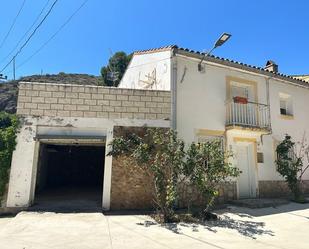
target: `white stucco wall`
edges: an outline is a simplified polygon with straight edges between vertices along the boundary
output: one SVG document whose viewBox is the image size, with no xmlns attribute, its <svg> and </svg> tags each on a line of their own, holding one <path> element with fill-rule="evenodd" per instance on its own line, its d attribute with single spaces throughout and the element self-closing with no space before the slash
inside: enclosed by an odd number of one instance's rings
<svg viewBox="0 0 309 249">
<path fill-rule="evenodd" d="M 271 116 L 272 134 L 263 135 L 258 131 L 226 130 L 225 124 L 226 120 L 226 77 L 233 77 L 256 82 L 257 86 L 257 103 L 267 104 L 266 76 L 252 73 L 208 62 L 204 73 L 198 72 L 197 67 L 199 61 L 183 56 L 175 56 L 173 60 L 173 67 L 177 69 L 176 78 L 176 101 L 177 105 L 176 120 L 176 128 L 180 137 L 187 143 L 197 140 L 196 130 L 209 130 L 226 132 L 227 148 L 234 150 L 235 144 L 233 138 L 238 137 L 255 139 L 257 146 L 257 151 L 264 153 L 264 162 L 257 165 L 257 180 L 283 180 L 276 171 L 275 161 L 274 141 L 283 139 L 286 132 L 296 141 L 300 141 L 305 131 L 309 142 L 309 89 L 297 86 L 270 77 L 269 82 L 270 108 Z M 7 203 L 7 207 L 23 207 L 28 206 L 32 203 L 34 196 L 34 183 L 36 171 L 36 154 L 39 144 L 33 139 L 38 133 L 42 135 L 53 132 L 59 135 L 71 134 L 88 135 L 105 135 L 107 144 L 113 137 L 113 129 L 114 125 L 127 126 L 144 126 L 169 127 L 171 121 L 143 119 L 125 119 L 78 117 L 74 118 L 62 117 L 35 117 L 27 115 L 24 125 L 18 137 L 18 144 L 13 156 Z M 172 81 L 171 56 L 171 50 L 155 53 L 137 54 L 133 58 L 119 86 L 125 88 L 163 90 L 171 90 Z M 290 95 L 292 99 L 294 119 L 283 119 L 280 114 L 280 108 L 279 93 L 285 93 Z M 103 207 L 108 209 L 110 198 L 110 184 L 112 159 L 106 156 L 105 165 Z M 156 83 L 147 88 L 146 84 L 142 82 L 147 80 L 146 74 L 153 77 L 155 72 Z M 309 171 L 303 178 L 309 180 Z"/>
<path fill-rule="evenodd" d="M 264 153 L 264 163 L 258 163 L 258 176 L 259 180 L 283 180 L 276 171 L 275 161 L 274 141 L 282 139 L 286 133 L 290 134 L 295 141 L 300 141 L 305 131 L 309 140 L 309 116 L 306 108 L 309 106 L 309 90 L 274 78 L 269 79 L 263 75 L 208 62 L 204 73 L 198 72 L 197 68 L 198 60 L 178 54 L 173 59 L 174 66 L 177 70 L 176 83 L 177 87 L 176 92 L 176 128 L 180 137 L 184 139 L 187 143 L 197 140 L 196 131 L 200 129 L 219 131 L 226 131 L 225 125 L 226 117 L 226 77 L 234 77 L 255 82 L 257 85 L 257 102 L 263 104 L 267 104 L 267 80 L 269 80 L 269 90 L 272 134 L 261 136 L 261 132 L 248 132 L 233 130 L 226 133 L 229 148 L 235 148 L 233 137 L 255 138 L 257 145 L 257 151 Z M 121 83 L 121 87 L 143 88 L 146 86 L 138 83 L 141 76 L 151 72 L 155 67 L 164 68 L 166 64 L 170 70 L 157 70 L 158 78 L 164 79 L 164 85 L 158 85 L 158 89 L 169 90 L 172 84 L 171 63 L 172 60 L 164 60 L 171 56 L 168 51 L 163 52 L 135 55 Z M 294 119 L 290 120 L 281 118 L 280 111 L 279 93 L 286 93 L 292 96 L 293 102 Z M 309 179 L 309 172 L 304 177 L 304 179 Z"/>
<path fill-rule="evenodd" d="M 208 63 L 204 73 L 198 72 L 197 67 L 198 61 L 191 58 L 181 56 L 177 56 L 177 125 L 177 130 L 180 136 L 188 143 L 193 141 L 197 141 L 196 131 L 199 129 L 221 131 L 225 131 L 225 117 L 226 109 L 225 105 L 226 97 L 226 77 L 230 76 L 252 81 L 257 82 L 257 87 L 258 103 L 267 104 L 266 83 L 266 76 L 256 74 L 222 66 Z M 261 136 L 261 132 L 231 130 L 226 133 L 229 149 L 236 147 L 233 141 L 233 137 L 255 138 L 257 145 L 257 152 L 264 152 L 264 163 L 258 163 L 258 180 L 283 180 L 276 171 L 274 145 L 274 139 L 283 139 L 286 133 L 290 134 L 295 141 L 301 141 L 304 131 L 309 141 L 309 114 L 308 110 L 309 102 L 309 89 L 297 86 L 275 79 L 269 79 L 270 91 L 270 106 L 272 130 L 273 134 Z M 293 101 L 294 119 L 290 120 L 282 119 L 280 115 L 279 92 L 287 93 L 292 96 Z M 304 179 L 309 179 L 309 171 L 304 177 Z"/>
<path fill-rule="evenodd" d="M 159 120 L 125 119 L 84 118 L 54 117 L 40 117 L 26 116 L 23 122 L 23 127 L 18 135 L 16 151 L 14 151 L 11 169 L 7 202 L 7 207 L 28 207 L 33 203 L 36 177 L 37 163 L 36 163 L 38 148 L 38 142 L 34 141 L 37 135 L 58 135 L 64 138 L 69 135 L 86 136 L 105 136 L 106 146 L 113 139 L 113 126 L 136 126 L 163 127 L 169 127 L 171 121 Z M 105 162 L 105 167 L 103 193 L 103 209 L 109 209 L 110 201 L 111 170 L 112 164 L 112 157 L 106 157 Z M 109 153 L 107 148 L 106 153 Z"/>
<path fill-rule="evenodd" d="M 132 59 L 120 83 L 119 87 L 123 88 L 142 89 L 166 90 L 170 90 L 170 85 L 171 65 L 170 61 L 171 55 L 171 51 L 169 50 L 155 53 L 135 54 Z M 151 82 L 152 78 L 155 82 L 152 84 L 148 84 L 144 82 Z"/>
</svg>

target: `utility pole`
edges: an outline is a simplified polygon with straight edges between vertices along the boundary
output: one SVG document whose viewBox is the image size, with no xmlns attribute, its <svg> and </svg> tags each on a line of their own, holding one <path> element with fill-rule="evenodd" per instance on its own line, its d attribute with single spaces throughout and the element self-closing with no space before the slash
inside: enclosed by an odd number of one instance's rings
<svg viewBox="0 0 309 249">
<path fill-rule="evenodd" d="M 15 75 L 16 77 L 15 72 L 15 60 L 16 56 L 14 56 L 13 59 L 13 77 L 14 81 L 16 78 Z"/>
</svg>

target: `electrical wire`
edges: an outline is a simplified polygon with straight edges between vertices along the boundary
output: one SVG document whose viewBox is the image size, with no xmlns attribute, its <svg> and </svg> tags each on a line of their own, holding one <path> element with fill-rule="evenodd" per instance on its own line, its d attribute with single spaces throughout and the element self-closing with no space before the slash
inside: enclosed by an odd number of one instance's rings
<svg viewBox="0 0 309 249">
<path fill-rule="evenodd" d="M 1 63 L 7 59 L 18 47 L 22 41 L 29 33 L 34 26 L 37 22 L 48 5 L 50 1 L 51 0 L 47 0 L 47 1 L 41 10 L 39 14 L 33 22 L 31 26 L 28 29 L 23 35 L 15 46 L 0 62 Z"/>
<path fill-rule="evenodd" d="M 20 7 L 18 12 L 13 21 L 8 31 L 5 36 L 0 45 L 0 49 L 2 48 L 10 34 L 12 30 L 15 25 L 16 21 L 20 14 L 25 4 L 26 0 L 23 0 L 21 7 Z"/>
<path fill-rule="evenodd" d="M 50 8 L 43 18 L 33 31 L 28 38 L 24 43 L 19 49 L 9 62 L 1 69 L 0 73 L 4 71 L 16 57 L 28 43 L 34 35 L 39 28 L 44 22 L 51 12 L 55 5 L 58 1 L 59 0 L 55 0 Z"/>
<path fill-rule="evenodd" d="M 81 9 L 89 0 L 85 0 L 73 13 L 58 29 L 48 40 L 44 43 L 30 56 L 26 59 L 20 64 L 15 68 L 17 69 L 21 67 L 29 61 L 37 54 L 52 40 L 58 35 L 61 31 L 71 20 Z"/>
<path fill-rule="evenodd" d="M 139 64 L 134 66 L 127 67 L 126 69 L 127 71 L 132 69 L 140 67 L 145 65 L 149 65 L 159 62 L 169 60 L 173 57 L 168 57 L 166 58 L 156 60 L 146 63 Z M 35 54 L 35 53 L 31 56 L 27 58 L 29 59 L 27 59 L 16 67 L 17 70 L 19 68 L 29 61 Z M 7 71 L 7 74 L 11 73 L 14 70 L 9 70 L 11 71 Z"/>
<path fill-rule="evenodd" d="M 35 52 L 16 67 L 16 69 L 20 68 L 21 67 L 29 61 L 45 47 L 48 43 L 54 39 L 56 35 L 62 31 L 62 30 L 71 20 L 80 10 L 89 0 L 85 0 L 69 17 L 58 29 L 49 39 L 38 48 Z M 127 70 L 128 70 L 146 65 L 153 64 L 153 63 L 163 61 L 168 60 L 172 57 L 167 57 L 169 58 L 165 58 L 157 60 L 147 63 L 136 65 L 126 69 Z M 11 70 L 7 72 L 9 73 L 13 71 Z"/>
</svg>

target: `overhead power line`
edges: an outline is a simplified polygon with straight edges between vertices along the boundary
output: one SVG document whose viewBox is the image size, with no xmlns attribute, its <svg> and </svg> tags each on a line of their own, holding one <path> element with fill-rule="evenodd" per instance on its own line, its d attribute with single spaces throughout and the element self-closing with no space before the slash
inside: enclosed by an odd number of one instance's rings
<svg viewBox="0 0 309 249">
<path fill-rule="evenodd" d="M 58 1 L 59 0 L 55 0 L 48 11 L 40 22 L 33 31 L 28 38 L 19 49 L 9 62 L 1 69 L 0 73 L 4 71 L 11 63 L 22 50 L 28 43 L 34 35 L 39 28 L 44 22 L 51 12 L 55 5 Z"/>
<path fill-rule="evenodd" d="M 15 25 L 16 21 L 20 14 L 25 4 L 26 0 L 23 0 L 21 7 L 20 7 L 18 12 L 13 21 L 8 31 L 5 36 L 0 45 L 0 49 L 2 48 L 10 34 L 12 30 Z"/>
<path fill-rule="evenodd" d="M 58 35 L 61 31 L 71 20 L 84 6 L 89 0 L 85 0 L 69 17 L 58 29 L 49 39 L 45 42 L 30 56 L 26 59 L 20 64 L 16 67 L 17 69 L 21 67 L 29 61 L 45 47 L 51 41 Z"/>
<path fill-rule="evenodd" d="M 50 1 L 51 0 L 47 0 L 47 1 L 41 10 L 39 14 L 33 22 L 31 26 L 28 29 L 23 35 L 15 46 L 0 62 L 1 64 L 4 61 L 13 54 L 13 53 L 18 47 L 23 40 L 29 33 L 34 26 L 37 22 L 48 5 Z"/>
</svg>

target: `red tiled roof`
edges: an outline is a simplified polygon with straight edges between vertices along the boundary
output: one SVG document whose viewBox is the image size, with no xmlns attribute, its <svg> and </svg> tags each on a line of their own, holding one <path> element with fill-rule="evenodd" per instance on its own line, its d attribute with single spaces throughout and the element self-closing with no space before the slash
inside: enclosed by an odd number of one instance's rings
<svg viewBox="0 0 309 249">
<path fill-rule="evenodd" d="M 159 52 L 166 51 L 170 50 L 174 48 L 178 48 L 177 47 L 176 45 L 168 45 L 170 46 L 166 46 L 150 49 L 144 50 L 134 51 L 134 54 L 146 54 Z"/>
<path fill-rule="evenodd" d="M 254 72 L 263 74 L 272 77 L 281 78 L 279 79 L 287 80 L 300 85 L 302 86 L 309 87 L 308 81 L 306 81 L 296 77 L 284 74 L 277 72 L 271 72 L 261 67 L 256 66 L 224 58 L 212 55 L 208 55 L 205 59 L 205 60 L 230 66 L 243 69 L 244 70 L 252 71 Z M 179 47 L 176 45 L 168 45 L 170 46 L 165 46 L 157 48 L 150 49 L 137 51 L 134 52 L 135 55 L 146 54 L 160 52 L 164 51 L 173 50 L 177 53 L 186 53 L 186 55 L 194 57 L 201 57 L 206 54 L 203 52 L 193 50 L 186 48 Z"/>
</svg>

